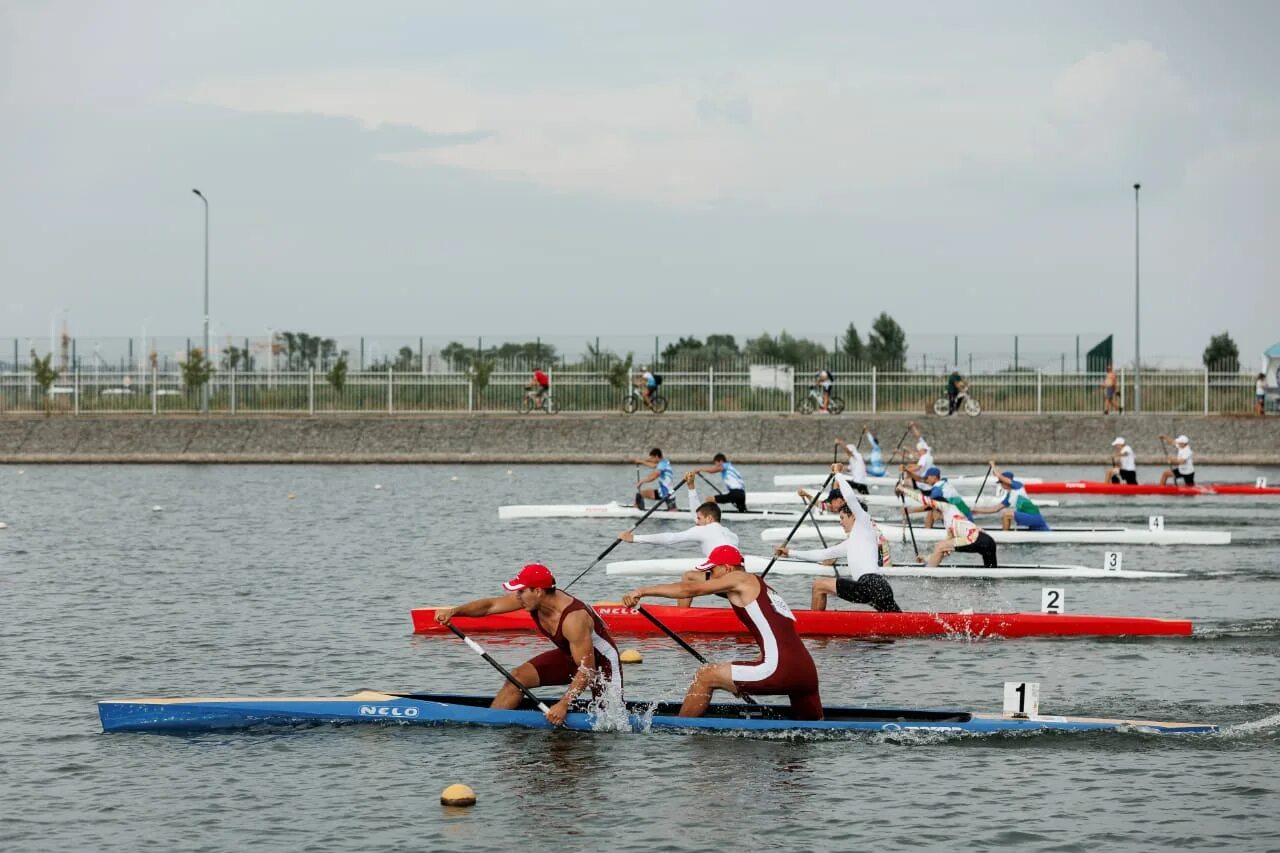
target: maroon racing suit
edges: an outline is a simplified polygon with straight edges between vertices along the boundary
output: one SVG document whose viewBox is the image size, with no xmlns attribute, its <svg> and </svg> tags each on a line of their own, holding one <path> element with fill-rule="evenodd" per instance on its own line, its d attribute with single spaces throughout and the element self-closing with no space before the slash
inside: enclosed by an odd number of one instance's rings
<svg viewBox="0 0 1280 853">
<path fill-rule="evenodd" d="M 732 680 L 739 689 L 748 694 L 773 695 L 784 694 L 789 697 L 793 718 L 800 720 L 820 720 L 824 717 L 815 663 L 796 630 L 794 617 L 784 600 L 761 579 L 760 594 L 744 608 L 731 604 L 737 616 L 754 637 L 761 650 L 760 658 L 750 662 L 733 662 L 731 669 Z"/>
<path fill-rule="evenodd" d="M 622 673 L 617 646 L 602 620 L 594 610 L 579 599 L 571 597 L 572 601 L 562 612 L 554 632 L 548 632 L 535 613 L 533 621 L 538 630 L 556 646 L 556 650 L 545 652 L 533 658 L 530 662 L 537 671 L 541 685 L 566 685 L 572 682 L 579 669 L 579 663 L 573 659 L 570 643 L 563 635 L 563 620 L 571 613 L 577 610 L 586 610 L 592 621 L 592 643 L 594 650 L 594 664 L 597 674 L 595 681 L 590 687 L 595 696 L 603 684 L 616 678 L 621 688 Z"/>
</svg>

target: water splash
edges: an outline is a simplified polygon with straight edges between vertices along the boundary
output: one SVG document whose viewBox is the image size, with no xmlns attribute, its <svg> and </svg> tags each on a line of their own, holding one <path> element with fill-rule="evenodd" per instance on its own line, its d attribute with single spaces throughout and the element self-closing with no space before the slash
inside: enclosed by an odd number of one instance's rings
<svg viewBox="0 0 1280 853">
<path fill-rule="evenodd" d="M 1232 739 L 1255 737 L 1261 734 L 1271 734 L 1280 731 L 1280 712 L 1258 720 L 1244 722 L 1223 727 L 1216 735 L 1221 738 Z"/>
</svg>

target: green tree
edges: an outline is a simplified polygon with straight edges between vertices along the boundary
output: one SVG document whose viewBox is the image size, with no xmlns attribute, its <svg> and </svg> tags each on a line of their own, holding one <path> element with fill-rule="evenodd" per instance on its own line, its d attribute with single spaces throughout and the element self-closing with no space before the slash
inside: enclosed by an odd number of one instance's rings
<svg viewBox="0 0 1280 853">
<path fill-rule="evenodd" d="M 326 380 L 336 392 L 341 393 L 344 389 L 348 371 L 348 353 L 344 349 L 325 376 Z"/>
<path fill-rule="evenodd" d="M 606 377 L 610 385 L 620 392 L 629 388 L 632 380 L 631 376 L 634 358 L 632 353 L 628 353 L 625 359 L 610 365 L 606 372 Z"/>
<path fill-rule="evenodd" d="M 221 369 L 229 371 L 235 371 L 239 370 L 250 371 L 254 370 L 254 359 L 248 348 L 241 348 L 233 345 L 227 347 L 223 352 L 221 362 Z"/>
<path fill-rule="evenodd" d="M 1240 372 L 1238 347 L 1227 331 L 1220 334 L 1212 336 L 1210 341 L 1203 353 L 1203 362 L 1206 368 L 1220 372 Z"/>
<path fill-rule="evenodd" d="M 776 338 L 766 333 L 747 341 L 744 354 L 756 362 L 810 366 L 826 361 L 829 353 L 822 344 L 806 339 L 794 337 L 784 330 Z"/>
<path fill-rule="evenodd" d="M 857 364 L 864 362 L 867 356 L 866 349 L 854 323 L 851 322 L 845 331 L 841 343 L 841 352 Z"/>
<path fill-rule="evenodd" d="M 392 366 L 394 370 L 405 372 L 413 371 L 420 369 L 417 357 L 413 350 L 408 346 L 402 346 L 399 350 L 396 358 Z"/>
<path fill-rule="evenodd" d="M 490 359 L 477 359 L 471 366 L 468 372 L 471 383 L 476 391 L 477 400 L 482 402 L 484 392 L 488 387 L 491 375 L 495 368 L 496 362 Z"/>
<path fill-rule="evenodd" d="M 203 350 L 198 347 L 190 350 L 188 359 L 179 363 L 183 377 L 184 384 L 189 391 L 198 390 L 210 380 L 214 372 L 213 366 L 207 359 Z"/>
<path fill-rule="evenodd" d="M 702 354 L 704 347 L 702 341 L 695 337 L 690 336 L 681 338 L 664 348 L 661 354 L 664 361 L 677 358 L 685 361 L 689 361 Z"/>
<path fill-rule="evenodd" d="M 46 415 L 50 415 L 50 404 L 49 391 L 60 375 L 59 371 L 51 367 L 52 351 L 42 359 L 38 357 L 35 351 L 31 349 L 30 353 L 31 361 L 31 368 L 36 382 L 40 389 Z"/>
<path fill-rule="evenodd" d="M 907 353 L 906 336 L 901 326 L 886 313 L 882 312 L 873 322 L 866 349 L 870 361 L 877 369 L 900 370 L 905 368 Z"/>
<path fill-rule="evenodd" d="M 451 368 L 455 370 L 461 368 L 467 370 L 477 354 L 475 350 L 467 347 L 460 342 L 452 341 L 441 350 L 441 356 L 449 363 Z"/>
</svg>

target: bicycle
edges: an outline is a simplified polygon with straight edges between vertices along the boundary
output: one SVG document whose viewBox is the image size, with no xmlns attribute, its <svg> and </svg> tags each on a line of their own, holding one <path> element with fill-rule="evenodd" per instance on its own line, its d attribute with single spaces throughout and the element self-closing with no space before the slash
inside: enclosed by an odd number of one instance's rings
<svg viewBox="0 0 1280 853">
<path fill-rule="evenodd" d="M 981 413 L 981 405 L 968 395 L 967 391 L 961 391 L 957 394 L 955 408 L 957 412 L 962 411 L 973 418 Z M 951 414 L 949 399 L 944 395 L 936 400 L 932 407 L 935 415 L 944 416 Z"/>
<path fill-rule="evenodd" d="M 643 395 L 636 391 L 632 391 L 622 400 L 622 411 L 627 414 L 634 414 L 645 402 Z M 651 395 L 648 407 L 656 414 L 661 414 L 667 410 L 667 399 L 655 391 Z"/>
<path fill-rule="evenodd" d="M 797 403 L 797 413 L 808 415 L 822 408 L 822 394 L 816 385 L 810 385 L 808 395 Z M 845 401 L 832 393 L 829 398 L 829 405 L 828 410 L 830 414 L 837 415 L 841 414 L 845 408 Z"/>
<path fill-rule="evenodd" d="M 538 394 L 531 390 L 526 390 L 522 400 L 516 405 L 516 410 L 523 414 L 529 414 L 537 408 L 551 415 L 556 414 L 561 410 L 549 391 L 541 395 L 541 399 L 538 399 Z"/>
</svg>

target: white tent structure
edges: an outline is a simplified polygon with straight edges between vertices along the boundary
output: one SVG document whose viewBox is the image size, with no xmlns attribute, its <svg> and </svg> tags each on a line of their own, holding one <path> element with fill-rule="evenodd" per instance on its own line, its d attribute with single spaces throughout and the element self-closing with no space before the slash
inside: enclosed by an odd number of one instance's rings
<svg viewBox="0 0 1280 853">
<path fill-rule="evenodd" d="M 1269 395 L 1272 399 L 1280 397 L 1280 342 L 1264 351 L 1262 359 L 1262 372 L 1265 377 L 1264 381 L 1268 389 Z"/>
</svg>

